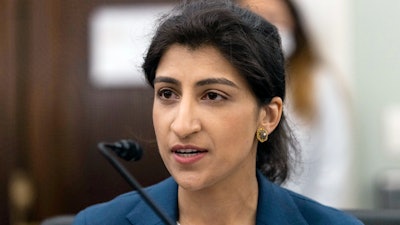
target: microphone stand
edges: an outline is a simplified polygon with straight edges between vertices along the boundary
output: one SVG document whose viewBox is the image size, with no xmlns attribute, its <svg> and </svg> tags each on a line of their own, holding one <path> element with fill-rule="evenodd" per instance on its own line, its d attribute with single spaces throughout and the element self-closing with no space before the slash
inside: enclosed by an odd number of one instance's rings
<svg viewBox="0 0 400 225">
<path fill-rule="evenodd" d="M 176 223 L 171 221 L 171 220 L 156 204 L 144 190 L 142 186 L 136 180 L 118 161 L 110 152 L 107 148 L 105 143 L 99 143 L 97 147 L 101 150 L 100 151 L 112 165 L 125 179 L 140 195 L 144 201 L 148 204 L 164 223 L 168 225 L 176 225 Z"/>
</svg>

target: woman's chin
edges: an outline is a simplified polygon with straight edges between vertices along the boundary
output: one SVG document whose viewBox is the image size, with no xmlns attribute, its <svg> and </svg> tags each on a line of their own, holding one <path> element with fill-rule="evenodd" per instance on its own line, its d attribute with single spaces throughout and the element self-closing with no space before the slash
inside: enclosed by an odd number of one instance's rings
<svg viewBox="0 0 400 225">
<path fill-rule="evenodd" d="M 186 174 L 184 175 L 181 174 L 175 177 L 174 177 L 180 188 L 184 189 L 186 191 L 198 191 L 205 188 L 207 186 L 203 180 L 198 177 L 200 176 Z"/>
</svg>

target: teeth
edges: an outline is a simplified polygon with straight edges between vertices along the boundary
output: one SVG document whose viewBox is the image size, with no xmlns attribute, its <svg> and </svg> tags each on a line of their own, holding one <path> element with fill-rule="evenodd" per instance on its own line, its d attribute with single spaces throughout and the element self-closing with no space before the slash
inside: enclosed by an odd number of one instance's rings
<svg viewBox="0 0 400 225">
<path fill-rule="evenodd" d="M 198 154 L 200 153 L 187 153 L 181 154 L 183 153 L 178 153 L 179 156 L 185 158 L 189 158 L 197 155 Z"/>
<path fill-rule="evenodd" d="M 201 152 L 201 151 L 193 149 L 181 149 L 174 152 L 177 154 L 181 157 L 187 157 L 187 158 L 195 156 L 202 153 Z"/>
<path fill-rule="evenodd" d="M 200 151 L 193 149 L 179 149 L 181 150 L 177 150 L 176 153 L 181 154 L 190 154 L 197 153 Z"/>
</svg>

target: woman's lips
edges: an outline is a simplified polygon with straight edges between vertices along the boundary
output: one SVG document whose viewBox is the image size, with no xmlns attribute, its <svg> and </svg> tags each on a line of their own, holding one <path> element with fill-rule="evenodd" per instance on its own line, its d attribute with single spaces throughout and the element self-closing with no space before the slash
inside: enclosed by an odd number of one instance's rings
<svg viewBox="0 0 400 225">
<path fill-rule="evenodd" d="M 204 157 L 208 151 L 204 149 L 194 146 L 190 146 L 176 145 L 171 150 L 173 154 L 176 161 L 182 164 L 192 164 L 198 161 Z"/>
</svg>

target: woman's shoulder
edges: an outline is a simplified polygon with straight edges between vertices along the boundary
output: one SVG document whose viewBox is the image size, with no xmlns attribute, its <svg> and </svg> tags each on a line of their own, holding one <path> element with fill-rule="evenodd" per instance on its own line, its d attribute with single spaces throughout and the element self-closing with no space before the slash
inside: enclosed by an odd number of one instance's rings
<svg viewBox="0 0 400 225">
<path fill-rule="evenodd" d="M 104 224 L 108 221 L 113 224 L 130 224 L 126 218 L 131 213 L 133 209 L 137 208 L 139 205 L 144 204 L 141 195 L 136 191 L 132 191 L 120 195 L 109 201 L 92 205 L 79 212 L 76 216 L 73 225 L 81 225 L 85 224 L 96 225 Z M 145 192 L 151 196 L 156 199 L 160 196 L 160 193 L 164 193 L 165 189 L 170 189 L 175 187 L 174 182 L 171 177 L 167 179 L 154 185 L 150 186 L 145 189 Z"/>
<path fill-rule="evenodd" d="M 117 221 L 121 224 L 123 224 L 122 220 L 136 204 L 138 204 L 140 200 L 140 196 L 136 191 L 132 191 L 121 195 L 109 201 L 92 205 L 79 212 L 76 216 L 74 221 L 74 225 L 92 224 L 94 225 L 99 224 L 103 224 L 107 221 Z"/>
<path fill-rule="evenodd" d="M 363 223 L 353 216 L 341 210 L 328 206 L 322 204 L 309 198 L 291 191 L 285 189 L 291 197 L 296 205 L 299 211 L 305 220 L 310 222 L 309 224 L 330 224 L 357 225 L 362 225 Z"/>
<path fill-rule="evenodd" d="M 322 204 L 309 198 L 289 190 L 270 181 L 258 172 L 258 177 L 260 189 L 259 194 L 259 212 L 257 216 L 261 224 L 288 224 L 311 225 L 325 225 L 329 224 L 336 225 L 362 225 L 363 223 L 353 216 L 345 212 Z"/>
</svg>

